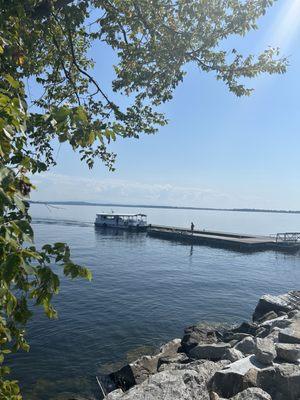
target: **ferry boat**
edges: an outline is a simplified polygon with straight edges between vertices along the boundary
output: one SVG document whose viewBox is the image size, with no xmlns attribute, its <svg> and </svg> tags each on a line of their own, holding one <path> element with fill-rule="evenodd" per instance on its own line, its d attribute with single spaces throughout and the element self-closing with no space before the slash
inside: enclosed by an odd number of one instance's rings
<svg viewBox="0 0 300 400">
<path fill-rule="evenodd" d="M 147 230 L 147 216 L 144 214 L 130 214 L 108 213 L 101 213 L 96 215 L 95 226 L 105 228 L 123 229 L 128 230 L 143 231 Z"/>
</svg>

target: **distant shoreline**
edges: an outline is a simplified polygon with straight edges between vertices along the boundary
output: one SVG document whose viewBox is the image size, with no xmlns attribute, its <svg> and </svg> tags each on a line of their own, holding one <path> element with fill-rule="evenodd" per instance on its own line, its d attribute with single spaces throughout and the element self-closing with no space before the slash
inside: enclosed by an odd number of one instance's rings
<svg viewBox="0 0 300 400">
<path fill-rule="evenodd" d="M 300 214 L 300 210 L 283 210 L 269 209 L 231 208 L 223 208 L 203 207 L 181 206 L 159 205 L 130 204 L 108 203 L 98 203 L 79 201 L 32 201 L 31 199 L 30 203 L 33 204 L 68 205 L 75 206 L 81 205 L 88 206 L 98 206 L 117 207 L 140 208 L 165 209 L 193 210 L 208 211 L 216 211 L 239 212 L 244 212 L 267 213 L 295 214 Z"/>
</svg>

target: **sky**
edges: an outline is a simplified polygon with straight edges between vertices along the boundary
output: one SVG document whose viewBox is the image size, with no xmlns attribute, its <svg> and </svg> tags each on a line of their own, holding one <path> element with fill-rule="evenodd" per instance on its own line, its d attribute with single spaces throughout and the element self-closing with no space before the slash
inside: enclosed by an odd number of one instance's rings
<svg viewBox="0 0 300 400">
<path fill-rule="evenodd" d="M 259 29 L 238 40 L 232 39 L 225 44 L 229 49 L 232 45 L 245 53 L 257 53 L 268 46 L 280 46 L 282 55 L 289 57 L 288 71 L 285 75 L 261 76 L 249 83 L 255 90 L 251 97 L 238 98 L 227 90 L 223 83 L 215 79 L 214 75 L 203 72 L 189 65 L 184 82 L 176 89 L 173 100 L 159 109 L 167 115 L 170 124 L 159 129 L 157 134 L 136 139 L 119 140 L 110 148 L 118 154 L 115 172 L 110 172 L 99 161 L 91 171 L 80 161 L 79 156 L 64 143 L 56 153 L 57 165 L 48 172 L 32 178 L 38 189 L 32 194 L 32 200 L 64 200 L 181 206 L 241 208 L 300 209 L 300 46 L 300 0 L 278 0 L 265 16 L 259 20 Z M 113 64 L 117 58 L 110 49 L 104 48 L 92 55 L 96 62 L 94 76 L 108 87 L 113 75 Z"/>
</svg>

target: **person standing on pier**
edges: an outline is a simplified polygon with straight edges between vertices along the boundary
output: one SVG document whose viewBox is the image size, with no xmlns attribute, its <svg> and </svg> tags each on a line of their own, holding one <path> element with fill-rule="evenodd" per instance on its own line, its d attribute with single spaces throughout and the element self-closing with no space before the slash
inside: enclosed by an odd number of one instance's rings
<svg viewBox="0 0 300 400">
<path fill-rule="evenodd" d="M 194 230 L 194 224 L 195 223 L 191 222 L 191 230 L 192 234 Z"/>
</svg>

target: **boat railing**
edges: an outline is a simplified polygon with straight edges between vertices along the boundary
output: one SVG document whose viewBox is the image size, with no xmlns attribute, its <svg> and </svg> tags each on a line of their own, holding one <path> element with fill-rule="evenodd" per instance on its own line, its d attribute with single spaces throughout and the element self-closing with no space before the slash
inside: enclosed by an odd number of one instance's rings
<svg viewBox="0 0 300 400">
<path fill-rule="evenodd" d="M 276 236 L 276 242 L 284 242 L 295 243 L 300 242 L 300 232 L 287 232 L 283 233 L 277 233 Z"/>
</svg>

